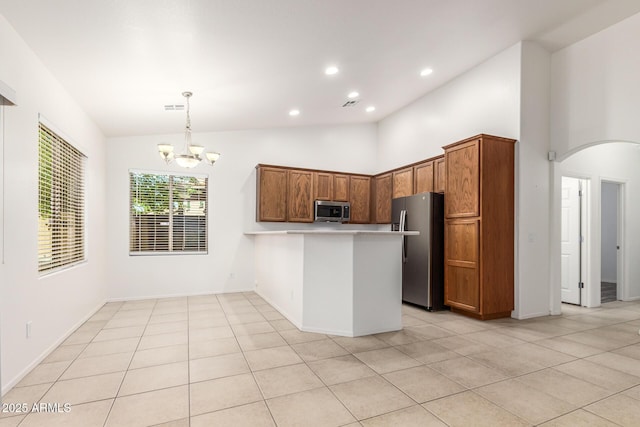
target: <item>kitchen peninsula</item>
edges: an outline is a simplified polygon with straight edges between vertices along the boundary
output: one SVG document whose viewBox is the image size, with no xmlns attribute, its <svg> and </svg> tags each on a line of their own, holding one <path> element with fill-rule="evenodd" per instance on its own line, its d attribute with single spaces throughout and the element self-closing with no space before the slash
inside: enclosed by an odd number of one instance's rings
<svg viewBox="0 0 640 427">
<path fill-rule="evenodd" d="M 302 331 L 323 333 L 353 337 L 402 329 L 402 262 L 401 258 L 403 235 L 417 235 L 417 232 L 368 231 L 363 230 L 288 230 L 284 231 L 260 231 L 244 233 L 255 237 L 256 292 L 267 301 Z"/>
</svg>

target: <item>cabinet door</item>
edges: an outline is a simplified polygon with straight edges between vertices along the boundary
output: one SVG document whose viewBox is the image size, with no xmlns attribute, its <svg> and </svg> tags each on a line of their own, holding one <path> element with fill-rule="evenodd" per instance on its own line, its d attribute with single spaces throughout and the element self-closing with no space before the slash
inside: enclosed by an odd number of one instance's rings
<svg viewBox="0 0 640 427">
<path fill-rule="evenodd" d="M 332 200 L 333 196 L 333 174 L 325 172 L 317 172 L 313 174 L 314 176 L 314 200 L 323 200 L 327 201 Z"/>
<path fill-rule="evenodd" d="M 351 216 L 350 223 L 370 223 L 370 186 L 371 184 L 370 177 L 358 176 L 350 176 L 350 194 Z"/>
<path fill-rule="evenodd" d="M 350 202 L 350 196 L 349 192 L 350 188 L 350 178 L 348 175 L 340 174 L 333 174 L 333 200 L 335 201 Z"/>
<path fill-rule="evenodd" d="M 434 192 L 445 193 L 445 161 L 444 157 L 434 161 Z"/>
<path fill-rule="evenodd" d="M 445 220 L 445 304 L 461 309 L 477 313 L 480 312 L 479 252 L 479 220 Z"/>
<path fill-rule="evenodd" d="M 393 189 L 392 198 L 403 197 L 408 196 L 413 194 L 413 168 L 409 168 L 393 172 Z"/>
<path fill-rule="evenodd" d="M 480 140 L 475 140 L 452 147 L 445 152 L 446 170 L 446 192 L 447 196 L 445 206 L 445 217 L 449 218 L 458 217 L 470 217 L 479 216 L 480 212 L 479 203 L 480 199 L 479 195 L 480 189 L 479 181 L 480 167 Z"/>
<path fill-rule="evenodd" d="M 288 222 L 313 222 L 314 218 L 313 211 L 313 197 L 312 193 L 313 173 L 309 171 L 304 171 L 290 170 L 288 180 Z"/>
<path fill-rule="evenodd" d="M 385 224 L 391 223 L 391 211 L 392 189 L 392 174 L 386 174 L 375 177 L 375 214 L 374 223 Z"/>
<path fill-rule="evenodd" d="M 432 192 L 434 191 L 434 161 L 430 161 L 414 166 L 414 189 L 415 193 Z"/>
<path fill-rule="evenodd" d="M 259 167 L 257 171 L 257 178 L 258 182 L 257 189 L 257 221 L 286 221 L 287 207 L 287 170 L 285 169 L 266 167 Z"/>
</svg>

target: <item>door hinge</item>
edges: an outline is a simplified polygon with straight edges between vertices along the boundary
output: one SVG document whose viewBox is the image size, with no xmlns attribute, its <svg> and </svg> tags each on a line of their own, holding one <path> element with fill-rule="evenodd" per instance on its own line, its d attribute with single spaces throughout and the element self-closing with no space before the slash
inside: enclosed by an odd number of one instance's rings
<svg viewBox="0 0 640 427">
<path fill-rule="evenodd" d="M 583 192 L 584 191 L 580 190 L 578 191 L 579 197 L 582 197 L 583 196 Z"/>
<path fill-rule="evenodd" d="M 582 289 L 584 288 L 584 284 L 583 282 L 579 282 L 578 287 L 580 288 L 578 289 Z"/>
</svg>

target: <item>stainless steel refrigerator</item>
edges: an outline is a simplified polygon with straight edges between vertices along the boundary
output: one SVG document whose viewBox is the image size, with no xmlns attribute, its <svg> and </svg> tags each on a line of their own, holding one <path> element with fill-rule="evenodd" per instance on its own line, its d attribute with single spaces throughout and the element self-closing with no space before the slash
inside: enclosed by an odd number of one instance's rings
<svg viewBox="0 0 640 427">
<path fill-rule="evenodd" d="M 392 231 L 420 231 L 418 236 L 405 236 L 402 251 L 402 300 L 423 307 L 429 310 L 438 310 L 444 308 L 444 195 L 437 193 L 421 193 L 411 196 L 392 199 Z"/>
</svg>

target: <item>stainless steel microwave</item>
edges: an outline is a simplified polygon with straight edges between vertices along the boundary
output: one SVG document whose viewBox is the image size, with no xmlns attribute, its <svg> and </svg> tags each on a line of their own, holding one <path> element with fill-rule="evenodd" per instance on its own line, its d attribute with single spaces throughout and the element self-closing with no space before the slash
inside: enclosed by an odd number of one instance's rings
<svg viewBox="0 0 640 427">
<path fill-rule="evenodd" d="M 315 222 L 348 222 L 350 219 L 350 203 L 346 202 L 326 201 L 316 200 L 314 204 Z"/>
</svg>

